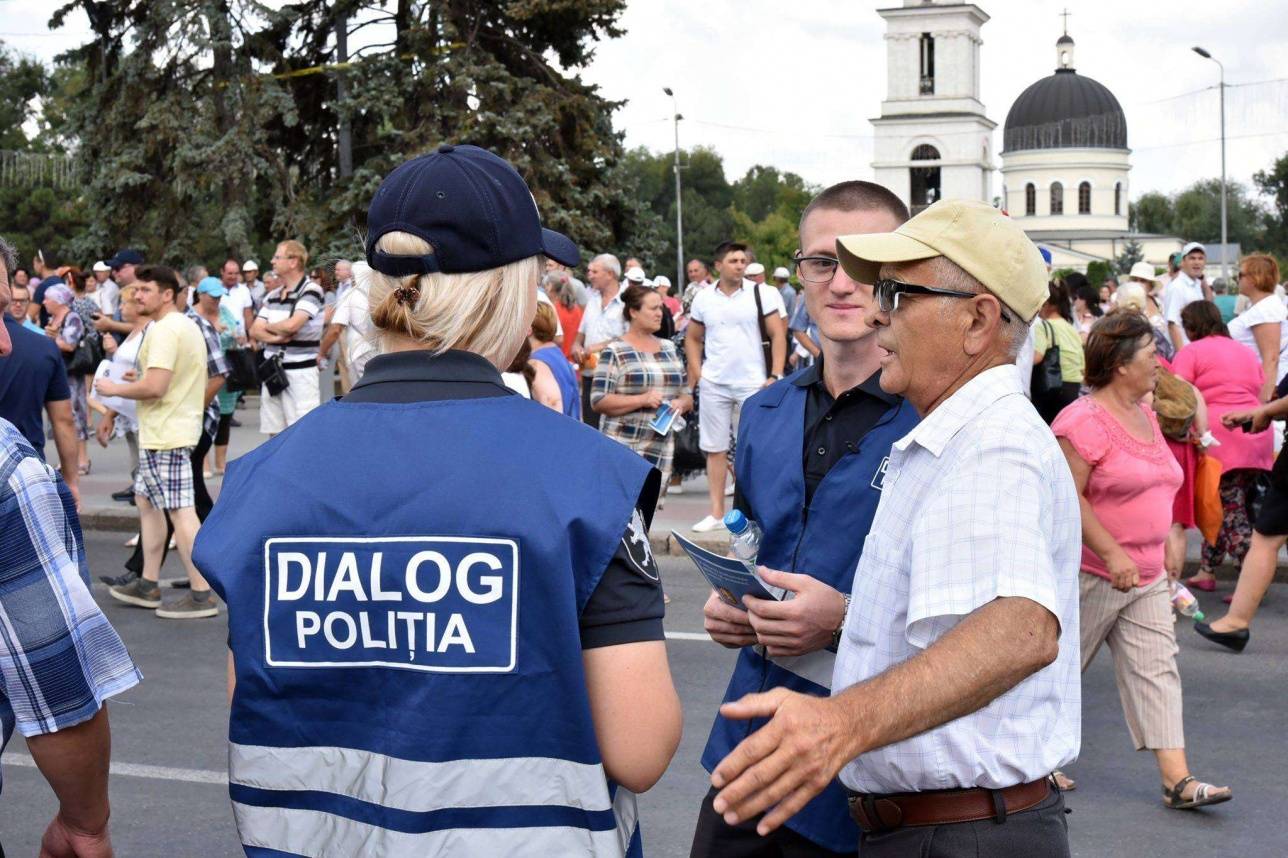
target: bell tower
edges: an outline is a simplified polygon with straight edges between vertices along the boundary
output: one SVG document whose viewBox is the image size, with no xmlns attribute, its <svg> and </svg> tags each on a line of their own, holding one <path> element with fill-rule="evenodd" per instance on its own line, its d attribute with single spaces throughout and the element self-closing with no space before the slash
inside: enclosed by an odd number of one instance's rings
<svg viewBox="0 0 1288 858">
<path fill-rule="evenodd" d="M 981 29 L 990 17 L 976 5 L 938 0 L 904 0 L 902 6 L 877 10 L 886 23 L 887 93 L 879 117 L 871 120 L 874 130 L 874 178 L 906 201 L 914 214 L 940 198 L 992 200 L 992 131 L 996 124 L 988 118 L 979 97 Z"/>
</svg>

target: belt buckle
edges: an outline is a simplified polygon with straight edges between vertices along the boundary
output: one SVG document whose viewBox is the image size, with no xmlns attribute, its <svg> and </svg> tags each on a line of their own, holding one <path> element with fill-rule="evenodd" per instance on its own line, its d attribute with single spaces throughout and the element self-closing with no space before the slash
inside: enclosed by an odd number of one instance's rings
<svg viewBox="0 0 1288 858">
<path fill-rule="evenodd" d="M 903 823 L 903 811 L 895 801 L 869 794 L 855 794 L 850 797 L 851 815 L 866 834 L 879 834 L 901 827 Z"/>
</svg>

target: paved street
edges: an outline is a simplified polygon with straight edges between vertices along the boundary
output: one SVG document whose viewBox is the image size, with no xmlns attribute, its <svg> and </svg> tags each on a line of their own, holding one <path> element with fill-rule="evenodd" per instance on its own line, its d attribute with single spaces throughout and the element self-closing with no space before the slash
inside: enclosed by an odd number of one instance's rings
<svg viewBox="0 0 1288 858">
<path fill-rule="evenodd" d="M 1283 856 L 1283 776 L 1288 767 L 1283 715 L 1288 699 L 1288 585 L 1276 585 L 1260 617 L 1251 648 L 1242 656 L 1226 655 L 1179 625 L 1191 760 L 1198 775 L 1235 788 L 1236 800 L 1211 811 L 1188 814 L 1164 809 L 1159 801 L 1158 778 L 1149 756 L 1132 753 L 1105 652 L 1085 677 L 1083 759 L 1068 771 L 1081 785 L 1069 798 L 1074 854 L 1081 856 L 1135 856 L 1149 854 Z M 224 620 L 173 622 L 115 603 L 98 583 L 94 593 L 144 671 L 146 681 L 110 704 L 113 733 L 113 837 L 122 858 L 222 857 L 239 855 L 225 785 Z M 667 620 L 672 667 L 685 709 L 684 741 L 666 777 L 641 800 L 646 852 L 652 856 L 685 856 L 706 779 L 698 761 L 715 706 L 722 694 L 733 659 L 730 652 L 699 638 L 704 590 L 687 559 L 663 558 L 663 575 L 672 599 Z M 34 856 L 41 831 L 55 810 L 51 793 L 31 764 L 21 739 L 16 736 L 6 754 L 0 810 L 0 840 L 9 856 Z M 88 552 L 94 573 L 115 572 L 124 556 L 121 533 L 88 533 Z M 178 558 L 171 558 L 162 577 L 179 574 Z M 1220 610 L 1216 596 L 1202 595 L 1206 608 Z"/>
</svg>

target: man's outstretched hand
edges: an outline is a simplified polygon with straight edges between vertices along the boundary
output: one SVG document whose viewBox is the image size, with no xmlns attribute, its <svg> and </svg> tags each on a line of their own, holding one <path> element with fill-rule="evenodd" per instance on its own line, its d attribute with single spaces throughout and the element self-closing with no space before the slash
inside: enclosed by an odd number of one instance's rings
<svg viewBox="0 0 1288 858">
<path fill-rule="evenodd" d="M 765 693 L 749 695 L 721 707 L 721 714 L 732 719 L 770 718 L 770 722 L 740 743 L 713 771 L 711 781 L 720 791 L 714 799 L 714 808 L 732 826 L 765 812 L 756 829 L 762 837 L 784 824 L 835 778 L 843 766 L 859 753 L 859 737 L 834 699 L 813 697 L 779 688 Z"/>
</svg>

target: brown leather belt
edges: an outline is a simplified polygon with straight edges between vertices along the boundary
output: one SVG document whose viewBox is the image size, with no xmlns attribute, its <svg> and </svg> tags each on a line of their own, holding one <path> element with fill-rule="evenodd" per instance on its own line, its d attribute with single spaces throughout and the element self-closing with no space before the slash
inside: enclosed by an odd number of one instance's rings
<svg viewBox="0 0 1288 858">
<path fill-rule="evenodd" d="M 1003 823 L 1008 815 L 1033 808 L 1047 798 L 1053 787 L 1048 777 L 1031 782 L 1001 789 L 978 788 L 881 795 L 851 793 L 849 802 L 851 816 L 865 833 L 877 833 L 901 827 L 926 826 L 988 820 Z"/>
</svg>

